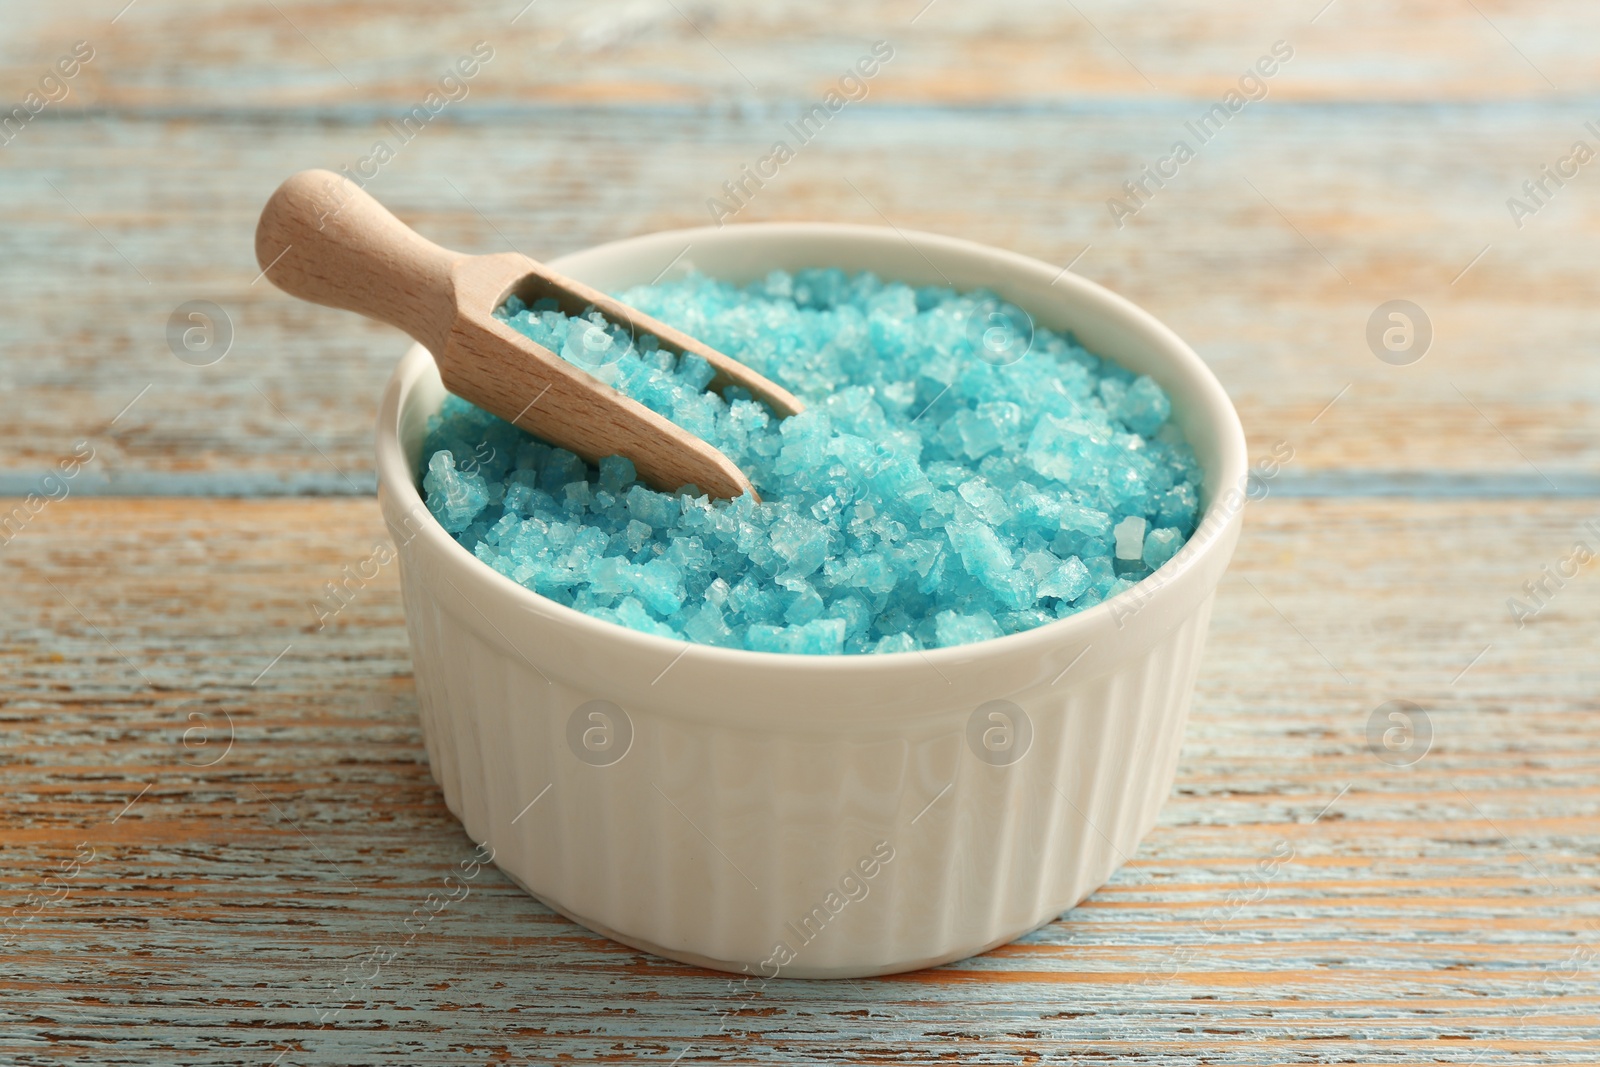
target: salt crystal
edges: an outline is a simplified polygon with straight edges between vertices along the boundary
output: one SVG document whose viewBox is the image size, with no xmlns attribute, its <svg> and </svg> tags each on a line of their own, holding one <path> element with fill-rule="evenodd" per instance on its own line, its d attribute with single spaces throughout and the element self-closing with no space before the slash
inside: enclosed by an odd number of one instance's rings
<svg viewBox="0 0 1600 1067">
<path fill-rule="evenodd" d="M 936 619 L 936 631 L 938 643 L 942 648 L 1001 636 L 1001 632 L 993 617 L 986 612 L 967 615 L 952 611 L 940 612 Z"/>
<path fill-rule="evenodd" d="M 1170 420 L 1171 404 L 1156 382 L 1097 359 L 1066 336 L 1038 328 L 1028 358 L 999 369 L 973 357 L 964 326 L 985 295 L 906 286 L 833 270 L 810 270 L 740 287 L 698 276 L 632 289 L 621 299 L 702 339 L 790 388 L 808 405 L 804 414 L 780 421 L 740 388 L 709 394 L 710 365 L 607 323 L 595 313 L 571 320 L 547 300 L 528 306 L 513 297 L 497 313 L 509 325 L 720 448 L 748 474 L 764 500 L 710 501 L 691 486 L 674 495 L 639 485 L 632 462 L 607 456 L 597 469 L 449 395 L 428 427 L 422 488 L 439 522 L 488 566 L 563 604 L 634 629 L 711 645 L 800 654 L 899 652 L 969 643 L 1029 629 L 1103 601 L 1171 558 L 1193 532 L 1198 513 L 1200 466 Z"/>
<path fill-rule="evenodd" d="M 1040 597 L 1051 597 L 1066 602 L 1076 600 L 1088 589 L 1091 579 L 1088 569 L 1078 557 L 1072 557 L 1060 565 L 1046 578 L 1039 584 L 1038 593 Z"/>
<path fill-rule="evenodd" d="M 1175 528 L 1160 528 L 1150 531 L 1146 536 L 1142 551 L 1142 558 L 1145 565 L 1153 570 L 1160 567 L 1175 555 L 1183 543 L 1183 537 L 1180 531 Z"/>
<path fill-rule="evenodd" d="M 920 646 L 916 639 L 907 633 L 901 632 L 883 636 L 876 644 L 872 650 L 877 653 L 896 652 L 908 652 L 918 650 Z"/>
<path fill-rule="evenodd" d="M 1129 516 L 1115 526 L 1114 530 L 1115 540 L 1115 555 L 1118 560 L 1142 560 L 1147 522 L 1143 516 Z"/>
<path fill-rule="evenodd" d="M 1117 407 L 1117 414 L 1130 429 L 1145 437 L 1150 437 L 1158 431 L 1170 416 L 1171 408 L 1169 399 L 1154 380 L 1147 376 L 1140 376 L 1126 391 Z"/>
</svg>

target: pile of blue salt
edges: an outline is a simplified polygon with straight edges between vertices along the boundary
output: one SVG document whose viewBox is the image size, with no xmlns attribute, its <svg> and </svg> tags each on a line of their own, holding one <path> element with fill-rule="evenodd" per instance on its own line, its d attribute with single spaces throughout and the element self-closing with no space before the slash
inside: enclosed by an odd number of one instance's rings
<svg viewBox="0 0 1600 1067">
<path fill-rule="evenodd" d="M 712 501 L 694 491 L 666 495 L 639 484 L 627 458 L 607 457 L 596 468 L 452 396 L 429 423 L 423 488 L 429 509 L 452 535 L 484 563 L 533 591 L 591 615 L 648 633 L 737 649 L 814 654 L 902 652 L 961 644 L 1023 631 L 1092 606 L 1124 590 L 1175 555 L 1195 529 L 1200 471 L 1192 451 L 1169 420 L 1170 402 L 1157 383 L 1094 356 L 1069 337 L 1038 328 L 1021 358 L 1001 366 L 973 347 L 984 339 L 972 322 L 992 302 L 990 295 L 882 282 L 872 275 L 808 269 L 740 287 L 701 276 L 627 290 L 620 299 L 694 336 L 789 388 L 808 408 L 782 421 L 738 390 L 706 392 L 713 371 L 698 356 L 675 356 L 592 315 L 581 320 L 513 298 L 495 313 L 517 329 L 719 448 L 748 474 L 763 500 Z"/>
</svg>

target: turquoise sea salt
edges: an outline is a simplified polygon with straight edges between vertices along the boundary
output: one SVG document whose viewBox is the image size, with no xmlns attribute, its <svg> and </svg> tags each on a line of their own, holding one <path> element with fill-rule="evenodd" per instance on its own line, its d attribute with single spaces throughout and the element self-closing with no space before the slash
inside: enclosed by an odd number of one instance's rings
<svg viewBox="0 0 1600 1067">
<path fill-rule="evenodd" d="M 1092 355 L 1069 337 L 1040 328 L 1008 348 L 1005 366 L 982 347 L 992 296 L 882 282 L 873 275 L 811 269 L 740 287 L 699 276 L 629 290 L 620 298 L 760 371 L 798 395 L 808 410 L 781 422 L 746 395 L 707 393 L 712 368 L 695 356 L 677 357 L 598 318 L 576 319 L 513 298 L 497 314 L 524 333 L 718 447 L 748 474 L 763 500 L 711 501 L 694 490 L 665 495 L 638 484 L 630 461 L 612 456 L 594 467 L 452 396 L 428 425 L 423 486 L 428 507 L 449 532 L 484 563 L 545 597 L 639 631 L 727 647 L 810 654 L 901 652 L 968 643 L 1033 628 L 1111 598 L 1171 558 L 1195 529 L 1200 472 L 1192 452 L 1170 421 L 1170 401 L 1156 383 Z"/>
</svg>

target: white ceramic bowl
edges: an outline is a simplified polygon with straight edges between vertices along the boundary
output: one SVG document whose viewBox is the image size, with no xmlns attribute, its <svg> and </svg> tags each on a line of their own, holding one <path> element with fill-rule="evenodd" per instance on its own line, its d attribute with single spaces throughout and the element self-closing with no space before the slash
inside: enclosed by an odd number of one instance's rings
<svg viewBox="0 0 1600 1067">
<path fill-rule="evenodd" d="M 1051 328 L 1071 331 L 1092 351 L 1161 382 L 1205 472 L 1202 525 L 1184 549 L 1151 577 L 1108 603 L 1021 634 L 926 653 L 816 657 L 736 651 L 648 636 L 566 608 L 519 586 L 478 561 L 430 518 L 415 485 L 426 420 L 444 394 L 429 353 L 413 346 L 386 387 L 376 430 L 381 507 L 396 542 L 426 746 L 433 774 L 470 837 L 493 848 L 498 866 L 551 908 L 622 943 L 685 962 L 768 977 L 852 977 L 897 972 L 955 960 L 1013 940 L 1076 905 L 1134 853 L 1170 790 L 1213 595 L 1237 541 L 1247 466 L 1242 429 L 1224 390 L 1194 352 L 1151 315 L 1087 280 L 1024 256 L 934 235 L 846 225 L 766 224 L 667 232 L 617 242 L 555 260 L 553 266 L 604 291 L 652 281 L 671 262 L 739 282 L 779 269 L 831 266 L 913 283 L 992 288 Z"/>
</svg>

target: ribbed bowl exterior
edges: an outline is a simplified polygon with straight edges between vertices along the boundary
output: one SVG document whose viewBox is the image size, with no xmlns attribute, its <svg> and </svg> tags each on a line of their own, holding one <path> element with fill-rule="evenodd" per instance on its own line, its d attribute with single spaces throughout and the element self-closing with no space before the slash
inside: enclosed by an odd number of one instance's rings
<svg viewBox="0 0 1600 1067">
<path fill-rule="evenodd" d="M 1032 725 L 1032 744 L 1016 762 L 999 766 L 979 759 L 968 740 L 969 707 L 932 710 L 912 729 L 900 723 L 847 735 L 740 729 L 629 706 L 633 735 L 627 755 L 607 767 L 582 762 L 569 748 L 566 726 L 572 711 L 607 692 L 544 679 L 531 661 L 478 632 L 482 622 L 446 607 L 417 561 L 402 553 L 401 573 L 428 759 L 448 805 L 474 840 L 491 845 L 499 868 L 557 911 L 626 943 L 687 962 L 770 977 L 855 977 L 910 969 L 969 956 L 1040 926 L 1085 898 L 1136 851 L 1171 787 L 1210 607 L 1209 599 L 1150 648 L 1100 678 L 1038 686 L 1011 696 Z"/>
<path fill-rule="evenodd" d="M 852 226 L 765 224 L 649 235 L 579 253 L 551 265 L 604 290 L 650 280 L 692 248 L 696 268 L 733 281 L 820 263 L 926 284 L 989 288 L 1132 370 L 1153 375 L 1173 397 L 1174 415 L 1205 470 L 1203 523 L 1183 549 L 1154 574 L 1111 601 L 1028 632 L 954 648 L 902 654 L 808 657 L 710 648 L 638 633 L 565 608 L 512 583 L 472 557 L 431 518 L 416 488 L 423 434 L 444 393 L 428 351 L 414 346 L 394 372 L 376 426 L 380 501 L 396 545 L 428 759 L 450 809 L 507 874 L 553 908 L 612 938 L 674 959 L 764 977 L 866 977 L 960 958 L 1016 938 L 1078 903 L 1133 855 L 1170 790 L 1213 597 L 1237 541 L 1247 476 L 1243 434 L 1231 404 L 1209 369 L 1167 328 L 1118 296 L 1037 260 L 933 235 Z"/>
</svg>

